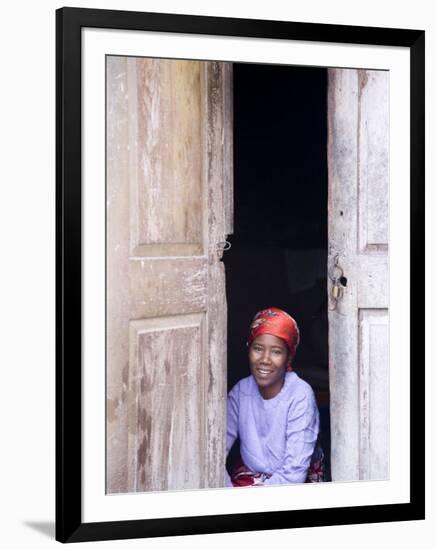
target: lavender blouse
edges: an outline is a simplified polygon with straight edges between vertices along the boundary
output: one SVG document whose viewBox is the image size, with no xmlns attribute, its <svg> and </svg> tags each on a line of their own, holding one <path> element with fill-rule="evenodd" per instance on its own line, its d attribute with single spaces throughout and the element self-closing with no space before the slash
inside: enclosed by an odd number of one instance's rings
<svg viewBox="0 0 436 550">
<path fill-rule="evenodd" d="M 227 403 L 227 455 L 239 434 L 242 460 L 251 471 L 266 473 L 271 475 L 263 484 L 304 483 L 316 443 L 319 430 L 319 414 L 313 391 L 310 386 L 293 372 L 286 372 L 284 384 L 280 392 L 273 399 L 263 400 L 254 378 L 250 376 L 239 381 L 229 393 Z M 227 474 L 226 481 L 228 486 L 233 486 Z"/>
</svg>

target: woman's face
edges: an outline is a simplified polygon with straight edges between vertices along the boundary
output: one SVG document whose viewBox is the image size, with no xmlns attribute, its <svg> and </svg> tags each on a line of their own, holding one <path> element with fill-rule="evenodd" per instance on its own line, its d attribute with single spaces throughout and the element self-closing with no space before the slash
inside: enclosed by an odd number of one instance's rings
<svg viewBox="0 0 436 550">
<path fill-rule="evenodd" d="M 261 394 L 264 399 L 270 399 L 276 396 L 280 391 L 283 385 L 289 357 L 289 351 L 284 341 L 275 336 L 267 334 L 263 334 L 256 337 L 252 342 L 249 348 L 249 361 L 251 373 L 255 379 Z"/>
</svg>

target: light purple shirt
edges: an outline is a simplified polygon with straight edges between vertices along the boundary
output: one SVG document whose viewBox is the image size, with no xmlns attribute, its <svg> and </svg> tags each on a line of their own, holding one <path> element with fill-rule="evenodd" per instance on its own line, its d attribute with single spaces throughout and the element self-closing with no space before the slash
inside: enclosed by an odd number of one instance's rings
<svg viewBox="0 0 436 550">
<path fill-rule="evenodd" d="M 298 483 L 305 482 L 312 455 L 314 451 L 319 430 L 319 414 L 314 394 L 310 386 L 294 372 L 286 372 L 283 388 L 274 398 L 266 400 L 262 398 L 254 378 L 250 376 L 239 381 L 229 393 L 227 403 L 227 455 L 239 434 L 241 444 L 241 459 L 252 472 L 270 473 L 271 477 L 265 480 L 263 484 Z M 230 478 L 226 475 L 227 485 L 231 486 Z"/>
</svg>

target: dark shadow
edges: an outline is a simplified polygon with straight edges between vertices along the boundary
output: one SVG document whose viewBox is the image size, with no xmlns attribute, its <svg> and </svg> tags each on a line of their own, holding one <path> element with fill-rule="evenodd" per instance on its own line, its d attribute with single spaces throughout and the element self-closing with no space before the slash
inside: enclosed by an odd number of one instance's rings
<svg viewBox="0 0 436 550">
<path fill-rule="evenodd" d="M 24 525 L 41 533 L 49 538 L 55 539 L 55 522 L 39 522 L 25 521 Z"/>
<path fill-rule="evenodd" d="M 257 310 L 272 306 L 284 309 L 296 319 L 300 329 L 301 339 L 294 365 L 297 374 L 312 386 L 318 402 L 321 425 L 321 443 L 326 456 L 329 471 L 330 439 L 328 358 L 327 273 L 327 69 L 318 68 L 247 64 L 234 64 L 234 234 L 228 237 L 232 247 L 224 255 L 228 309 L 228 390 L 249 373 L 246 343 L 249 324 Z"/>
</svg>

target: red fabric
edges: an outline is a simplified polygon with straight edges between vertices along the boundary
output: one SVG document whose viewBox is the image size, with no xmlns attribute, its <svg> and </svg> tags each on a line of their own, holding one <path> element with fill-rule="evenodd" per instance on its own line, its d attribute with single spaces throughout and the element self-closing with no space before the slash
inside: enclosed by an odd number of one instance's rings
<svg viewBox="0 0 436 550">
<path fill-rule="evenodd" d="M 249 486 L 254 485 L 261 484 L 265 477 L 271 477 L 264 474 L 257 473 L 249 470 L 242 461 L 240 457 L 239 457 L 234 464 L 232 468 L 231 475 L 231 479 L 233 486 L 238 487 Z"/>
<path fill-rule="evenodd" d="M 300 336 L 298 327 L 296 321 L 286 312 L 278 308 L 271 307 L 260 311 L 256 314 L 250 326 L 247 344 L 249 346 L 256 337 L 263 334 L 269 334 L 282 339 L 287 345 L 290 352 L 290 359 L 287 370 L 292 371 L 291 362 L 295 355 L 296 349 L 299 343 Z"/>
<path fill-rule="evenodd" d="M 325 476 L 324 454 L 321 447 L 317 445 L 311 459 L 311 461 L 306 480 L 306 483 L 324 482 Z"/>
<path fill-rule="evenodd" d="M 241 457 L 239 455 L 230 470 L 231 481 L 234 487 L 239 487 L 257 485 L 262 485 L 264 480 L 270 477 L 270 475 L 263 473 L 258 473 L 250 471 L 246 465 L 242 461 Z M 324 482 L 325 477 L 324 454 L 320 446 L 317 445 L 311 460 L 305 483 Z"/>
</svg>

